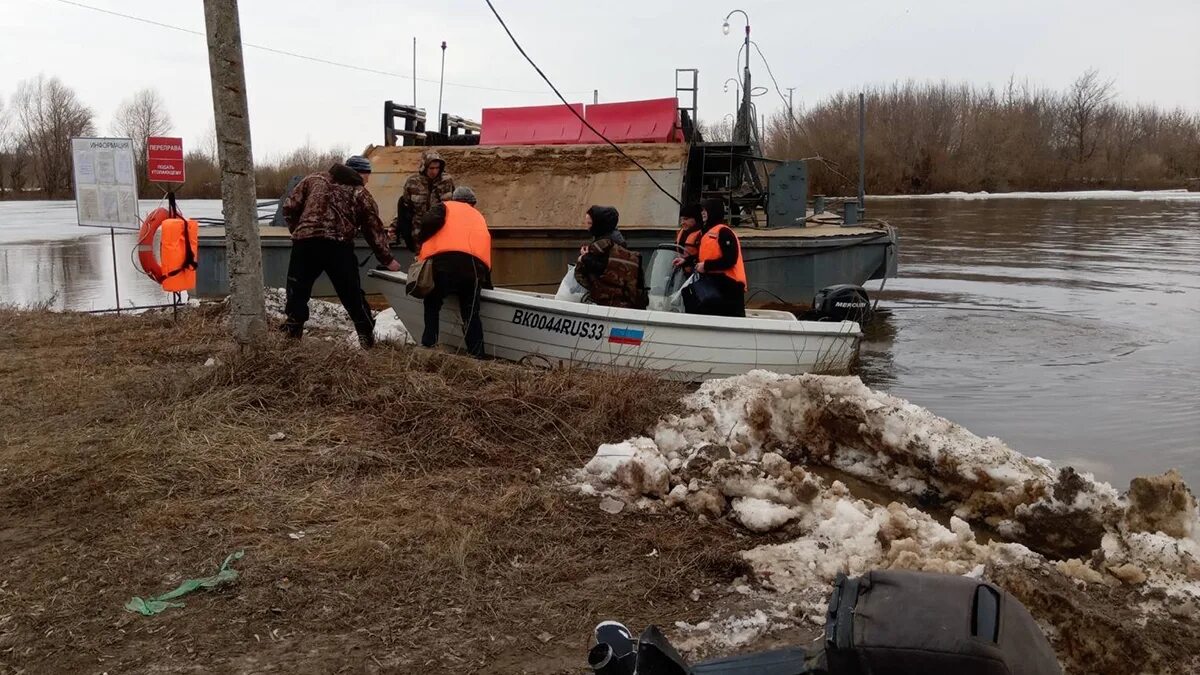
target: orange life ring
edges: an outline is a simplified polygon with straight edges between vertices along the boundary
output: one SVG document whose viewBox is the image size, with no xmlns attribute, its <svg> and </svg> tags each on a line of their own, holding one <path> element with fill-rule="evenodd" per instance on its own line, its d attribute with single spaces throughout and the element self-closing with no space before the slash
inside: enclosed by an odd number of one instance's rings
<svg viewBox="0 0 1200 675">
<path fill-rule="evenodd" d="M 146 274 L 161 285 L 164 291 L 175 292 L 195 289 L 198 246 L 198 221 L 188 220 L 181 216 L 173 217 L 167 209 L 157 207 L 144 220 L 139 232 L 137 247 L 139 263 Z M 162 234 L 160 238 L 159 255 L 155 256 L 154 243 L 155 234 L 161 229 Z"/>
</svg>

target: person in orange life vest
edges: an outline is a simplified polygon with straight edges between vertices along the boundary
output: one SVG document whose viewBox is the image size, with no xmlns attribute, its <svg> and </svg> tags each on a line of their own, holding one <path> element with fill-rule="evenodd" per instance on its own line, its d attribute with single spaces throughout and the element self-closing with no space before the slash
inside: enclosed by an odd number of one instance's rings
<svg viewBox="0 0 1200 675">
<path fill-rule="evenodd" d="M 689 204 L 681 208 L 679 229 L 676 234 L 675 244 L 682 248 L 682 254 L 674 260 L 673 265 L 681 268 L 686 275 L 690 276 L 693 272 L 699 256 L 700 241 L 703 234 L 702 225 L 702 210 L 699 204 Z"/>
<path fill-rule="evenodd" d="M 464 327 L 464 339 L 469 353 L 476 358 L 485 357 L 483 333 L 480 317 L 481 289 L 491 288 L 491 239 L 484 216 L 475 208 L 476 195 L 469 187 L 459 186 L 453 191 L 450 200 L 433 205 L 420 219 L 414 241 L 418 259 L 429 260 L 433 267 L 434 290 L 424 298 L 424 329 L 420 344 L 430 349 L 438 343 L 440 312 L 445 298 L 452 295 L 457 298 Z"/>
<path fill-rule="evenodd" d="M 748 285 L 739 241 L 731 228 L 724 223 L 725 216 L 724 201 L 717 199 L 705 200 L 702 206 L 703 226 L 696 271 L 701 276 L 692 286 L 698 286 L 685 294 L 685 309 L 690 313 L 736 317 L 745 317 L 744 295 Z"/>
<path fill-rule="evenodd" d="M 361 232 L 382 265 L 395 272 L 401 269 L 391 254 L 375 201 L 364 184 L 372 171 L 369 160 L 361 156 L 351 156 L 344 164 L 336 163 L 327 171 L 309 175 L 297 185 L 282 203 L 281 210 L 293 240 L 287 275 L 285 313 L 287 318 L 280 329 L 295 339 L 302 336 L 304 324 L 309 317 L 308 304 L 314 282 L 323 272 L 327 275 L 344 307 L 350 316 L 362 345 L 370 348 L 374 343 L 374 320 L 362 289 L 353 239 Z"/>
</svg>

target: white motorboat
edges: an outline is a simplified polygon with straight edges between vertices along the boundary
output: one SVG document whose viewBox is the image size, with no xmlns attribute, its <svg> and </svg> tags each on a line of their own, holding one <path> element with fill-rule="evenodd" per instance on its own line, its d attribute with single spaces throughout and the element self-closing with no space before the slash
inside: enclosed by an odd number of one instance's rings
<svg viewBox="0 0 1200 675">
<path fill-rule="evenodd" d="M 692 381 L 736 375 L 760 368 L 784 374 L 845 372 L 856 357 L 862 333 L 857 321 L 803 321 L 786 311 L 749 309 L 744 318 L 697 315 L 671 311 L 625 309 L 557 299 L 552 295 L 516 290 L 498 289 L 482 291 L 481 318 L 488 354 L 511 361 L 578 365 L 595 368 L 650 369 L 670 378 Z M 419 338 L 424 328 L 423 301 L 407 295 L 405 273 L 371 270 L 378 286 L 410 333 Z M 463 328 L 456 302 L 448 298 L 441 312 L 439 343 L 460 349 L 464 347 Z M 655 299 L 652 286 L 652 306 L 664 306 Z"/>
</svg>

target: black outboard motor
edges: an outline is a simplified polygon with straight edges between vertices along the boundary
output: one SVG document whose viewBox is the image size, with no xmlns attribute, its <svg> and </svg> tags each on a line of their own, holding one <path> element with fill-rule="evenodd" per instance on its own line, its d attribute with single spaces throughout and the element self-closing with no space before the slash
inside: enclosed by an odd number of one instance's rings
<svg viewBox="0 0 1200 675">
<path fill-rule="evenodd" d="M 628 640 L 628 631 L 609 639 L 598 626 L 596 646 L 588 658 L 595 672 L 608 675 L 808 675 L 1063 675 L 1051 646 L 1028 611 L 1015 597 L 989 583 L 968 577 L 908 571 L 875 570 L 855 579 L 839 575 L 830 600 L 823 643 L 810 651 L 797 647 L 712 660 L 689 667 L 653 625 L 645 630 L 635 648 Z"/>
<path fill-rule="evenodd" d="M 817 291 L 813 301 L 812 314 L 816 320 L 853 321 L 864 324 L 870 320 L 872 313 L 872 307 L 866 290 L 860 286 L 851 284 L 840 284 L 823 288 Z"/>
</svg>

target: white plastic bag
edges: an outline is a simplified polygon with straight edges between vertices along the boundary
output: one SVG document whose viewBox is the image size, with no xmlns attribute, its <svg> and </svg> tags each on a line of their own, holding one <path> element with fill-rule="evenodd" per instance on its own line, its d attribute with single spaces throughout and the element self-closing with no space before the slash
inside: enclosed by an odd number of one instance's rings
<svg viewBox="0 0 1200 675">
<path fill-rule="evenodd" d="M 682 313 L 686 313 L 685 305 L 683 299 L 683 291 L 699 278 L 699 273 L 694 273 L 686 279 L 677 291 L 669 296 L 667 311 Z"/>
<path fill-rule="evenodd" d="M 575 278 L 575 265 L 568 265 L 566 274 L 561 282 L 555 295 L 555 299 L 570 302 L 582 302 L 586 293 L 586 289 L 579 284 Z"/>
</svg>

